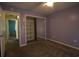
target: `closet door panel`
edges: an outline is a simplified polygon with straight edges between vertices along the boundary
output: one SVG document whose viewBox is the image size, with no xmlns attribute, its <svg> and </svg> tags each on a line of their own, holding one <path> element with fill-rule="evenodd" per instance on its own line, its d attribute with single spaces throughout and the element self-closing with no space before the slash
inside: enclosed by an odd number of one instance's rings
<svg viewBox="0 0 79 59">
<path fill-rule="evenodd" d="M 27 37 L 27 41 L 34 40 L 35 40 L 35 29 L 34 20 L 35 22 L 34 18 L 30 17 L 26 17 L 26 25 Z"/>
</svg>

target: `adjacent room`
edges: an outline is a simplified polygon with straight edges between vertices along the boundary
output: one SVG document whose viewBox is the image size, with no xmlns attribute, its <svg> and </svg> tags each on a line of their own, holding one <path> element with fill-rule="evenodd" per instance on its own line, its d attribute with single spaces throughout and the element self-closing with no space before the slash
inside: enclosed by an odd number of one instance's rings
<svg viewBox="0 0 79 59">
<path fill-rule="evenodd" d="M 79 26 L 79 3 L 77 2 L 0 2 L 0 53 L 1 57 L 79 57 Z"/>
</svg>

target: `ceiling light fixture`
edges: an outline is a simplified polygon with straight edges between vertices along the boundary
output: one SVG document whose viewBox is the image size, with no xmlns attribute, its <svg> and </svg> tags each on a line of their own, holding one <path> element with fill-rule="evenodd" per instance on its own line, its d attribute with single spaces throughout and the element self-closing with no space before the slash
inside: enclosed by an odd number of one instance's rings
<svg viewBox="0 0 79 59">
<path fill-rule="evenodd" d="M 47 2 L 43 4 L 43 6 L 47 6 L 52 7 L 54 3 L 52 2 Z"/>
</svg>

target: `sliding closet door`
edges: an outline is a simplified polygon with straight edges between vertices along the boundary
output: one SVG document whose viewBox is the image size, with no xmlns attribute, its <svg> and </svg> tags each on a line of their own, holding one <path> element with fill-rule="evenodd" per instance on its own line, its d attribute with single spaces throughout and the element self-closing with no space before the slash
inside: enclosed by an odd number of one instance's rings
<svg viewBox="0 0 79 59">
<path fill-rule="evenodd" d="M 27 37 L 27 41 L 34 40 L 35 40 L 35 18 L 31 17 L 26 17 L 26 25 Z"/>
<path fill-rule="evenodd" d="M 39 18 L 36 20 L 37 24 L 37 38 L 47 39 L 46 38 L 46 20 L 42 18 Z"/>
</svg>

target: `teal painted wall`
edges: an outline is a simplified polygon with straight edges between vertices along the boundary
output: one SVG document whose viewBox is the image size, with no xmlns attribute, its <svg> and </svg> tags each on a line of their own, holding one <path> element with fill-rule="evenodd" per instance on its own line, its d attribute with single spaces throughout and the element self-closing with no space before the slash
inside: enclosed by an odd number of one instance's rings
<svg viewBox="0 0 79 59">
<path fill-rule="evenodd" d="M 16 24 L 14 20 L 8 20 L 9 24 L 9 36 L 16 37 L 16 33 L 15 26 Z"/>
</svg>

